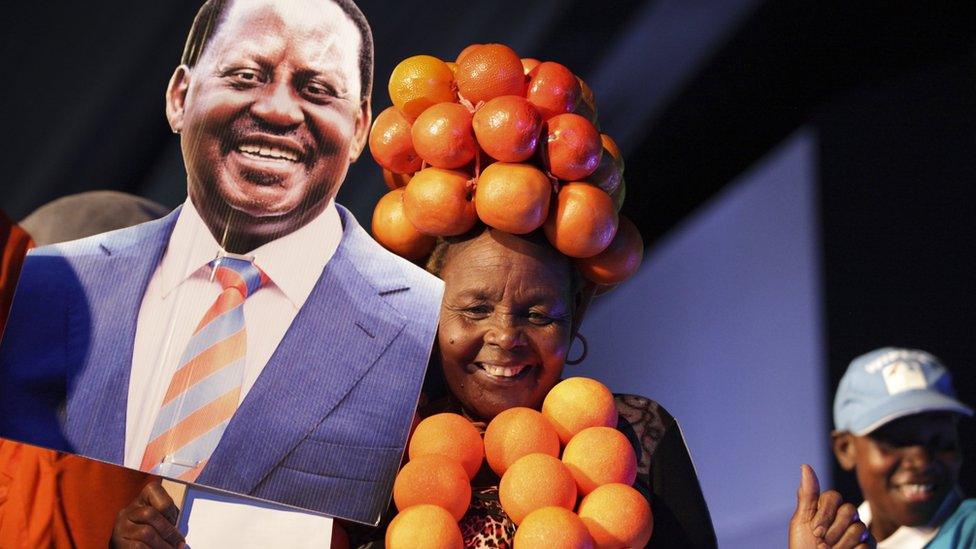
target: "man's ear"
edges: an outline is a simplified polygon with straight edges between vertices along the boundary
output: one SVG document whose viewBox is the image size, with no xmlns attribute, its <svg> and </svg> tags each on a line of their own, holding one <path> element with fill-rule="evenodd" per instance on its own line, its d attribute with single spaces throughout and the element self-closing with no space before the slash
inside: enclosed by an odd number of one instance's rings
<svg viewBox="0 0 976 549">
<path fill-rule="evenodd" d="M 356 124 L 354 137 L 349 150 L 349 162 L 350 164 L 356 161 L 364 149 L 367 141 L 371 125 L 372 118 L 371 113 L 371 99 L 368 97 L 362 101 L 359 109 L 356 115 Z"/>
<path fill-rule="evenodd" d="M 832 448 L 835 456 L 842 468 L 847 471 L 851 471 L 855 468 L 856 460 L 856 448 L 854 442 L 854 435 L 846 431 L 832 431 L 831 438 Z"/>
<path fill-rule="evenodd" d="M 180 65 L 175 70 L 169 82 L 166 92 L 166 115 L 173 133 L 179 133 L 182 131 L 186 99 L 190 81 L 190 69 L 185 65 Z"/>
</svg>

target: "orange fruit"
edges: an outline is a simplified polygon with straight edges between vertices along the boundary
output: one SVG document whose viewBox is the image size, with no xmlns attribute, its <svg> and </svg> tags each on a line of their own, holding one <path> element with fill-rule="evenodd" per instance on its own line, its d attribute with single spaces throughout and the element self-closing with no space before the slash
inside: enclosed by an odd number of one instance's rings
<svg viewBox="0 0 976 549">
<path fill-rule="evenodd" d="M 405 187 L 412 177 L 414 173 L 396 173 L 384 168 L 382 170 L 384 182 L 391 191 L 399 188 Z"/>
<path fill-rule="evenodd" d="M 614 483 L 633 484 L 637 470 L 637 460 L 635 452 L 626 436 L 613 427 L 598 426 L 584 429 L 571 438 L 564 449 L 562 459 L 576 481 L 579 494 L 587 495 L 600 485 Z"/>
<path fill-rule="evenodd" d="M 460 95 L 474 105 L 502 95 L 524 95 L 525 83 L 525 76 L 521 60 L 510 47 L 500 44 L 485 44 L 462 53 L 458 58 L 456 80 Z"/>
<path fill-rule="evenodd" d="M 504 162 L 521 162 L 530 158 L 535 152 L 542 127 L 542 119 L 537 110 L 522 96 L 507 95 L 491 99 L 475 112 L 472 123 L 477 142 L 486 153 L 495 159 Z"/>
<path fill-rule="evenodd" d="M 560 448 L 558 435 L 546 418 L 538 411 L 522 407 L 514 407 L 500 413 L 488 424 L 484 437 L 486 458 L 492 470 L 501 477 L 517 459 L 529 454 L 540 453 L 558 457 Z"/>
<path fill-rule="evenodd" d="M 441 413 L 429 417 L 420 422 L 409 441 L 408 453 L 411 460 L 423 455 L 434 454 L 442 455 L 458 461 L 463 467 L 469 479 L 474 478 L 481 466 L 484 454 L 484 445 L 480 434 L 471 422 L 460 415 L 452 413 Z"/>
<path fill-rule="evenodd" d="M 582 520 L 573 511 L 561 507 L 551 506 L 537 509 L 528 514 L 519 525 L 514 537 L 514 546 L 520 549 L 592 549 L 594 545 L 592 538 Z"/>
<path fill-rule="evenodd" d="M 599 548 L 623 548 L 644 547 L 650 539 L 653 528 L 653 516 L 649 503 L 636 489 L 624 484 L 615 483 L 601 486 L 582 499 L 578 513 Z"/>
<path fill-rule="evenodd" d="M 612 157 L 620 172 L 624 173 L 624 161 L 623 156 L 616 142 L 608 135 L 601 132 L 600 137 L 604 150 L 604 154 L 609 153 Z"/>
<path fill-rule="evenodd" d="M 420 547 L 428 549 L 461 549 L 463 545 L 463 538 L 457 523 L 448 511 L 435 505 L 418 505 L 409 508 L 396 515 L 390 523 L 386 532 L 384 546 L 388 549 L 414 549 Z"/>
<path fill-rule="evenodd" d="M 456 100 L 454 74 L 445 62 L 435 57 L 427 55 L 416 55 L 401 61 L 394 69 L 391 75 L 388 87 L 389 94 L 394 105 L 404 116 L 411 120 L 418 116 L 429 107 L 438 103 Z"/>
<path fill-rule="evenodd" d="M 547 394 L 542 407 L 542 413 L 553 426 L 563 444 L 567 444 L 574 435 L 586 428 L 599 426 L 613 427 L 617 425 L 617 411 L 613 396 L 607 387 L 594 379 L 581 377 L 572 377 L 560 382 Z"/>
<path fill-rule="evenodd" d="M 495 162 L 483 170 L 477 184 L 475 204 L 478 215 L 483 222 L 492 227 L 513 234 L 525 234 L 533 231 L 541 226 L 545 220 L 549 210 L 550 197 L 552 193 L 552 183 L 542 171 L 528 164 Z"/>
<path fill-rule="evenodd" d="M 417 172 L 404 189 L 403 202 L 405 214 L 412 224 L 422 233 L 433 236 L 447 236 L 463 234 L 472 228 L 477 221 L 477 214 L 473 201 L 473 194 L 468 184 L 469 176 L 463 172 L 430 167 Z"/>
<path fill-rule="evenodd" d="M 615 209 L 619 212 L 623 206 L 626 195 L 626 185 L 625 178 L 621 174 L 621 180 L 619 185 L 615 191 L 611 194 L 611 198 L 614 204 Z"/>
<path fill-rule="evenodd" d="M 396 173 L 411 173 L 421 169 L 422 160 L 415 150 L 411 138 L 411 123 L 395 107 L 389 107 L 377 116 L 369 135 L 369 146 L 371 154 L 378 164 L 382 167 Z"/>
<path fill-rule="evenodd" d="M 521 61 L 523 67 L 523 71 L 525 75 L 529 75 L 532 70 L 540 64 L 540 60 L 533 58 L 522 58 Z"/>
<path fill-rule="evenodd" d="M 622 174 L 612 156 L 608 152 L 604 147 L 597 169 L 585 178 L 585 182 L 595 186 L 612 196 L 619 186 L 622 179 Z"/>
<path fill-rule="evenodd" d="M 598 113 L 594 94 L 591 88 L 582 79 L 578 79 L 581 90 L 581 95 L 580 100 L 573 112 L 582 116 L 591 122 L 594 126 L 598 126 Z"/>
<path fill-rule="evenodd" d="M 483 44 L 471 44 L 462 49 L 461 51 L 455 59 L 455 63 L 459 63 L 462 58 L 476 49 Z"/>
<path fill-rule="evenodd" d="M 642 260 L 644 249 L 644 244 L 638 229 L 631 221 L 624 216 L 620 216 L 616 234 L 610 245 L 602 252 L 592 257 L 576 260 L 576 264 L 582 275 L 589 280 L 601 284 L 609 285 L 619 283 L 627 279 L 635 273 L 639 267 Z"/>
<path fill-rule="evenodd" d="M 549 241 L 561 252 L 571 257 L 580 258 L 593 256 L 608 248 L 615 234 L 618 222 L 618 214 L 609 195 L 600 189 L 586 183 L 567 183 L 560 189 L 555 204 L 551 206 L 549 215 L 543 226 Z"/>
<path fill-rule="evenodd" d="M 571 510 L 575 507 L 577 496 L 576 483 L 567 467 L 556 457 L 547 454 L 535 453 L 524 456 L 513 463 L 501 478 L 498 495 L 503 510 L 517 525 L 531 512 L 544 507 L 556 506 Z"/>
<path fill-rule="evenodd" d="M 529 74 L 529 80 L 526 94 L 526 98 L 540 113 L 545 120 L 557 115 L 572 112 L 575 108 L 580 99 L 581 91 L 579 81 L 573 73 L 562 64 L 547 61 L 536 66 Z"/>
<path fill-rule="evenodd" d="M 462 167 L 472 160 L 477 151 L 477 146 L 472 128 L 472 115 L 465 107 L 457 103 L 446 102 L 434 105 L 425 110 L 413 123 L 411 133 L 413 146 L 419 156 L 433 167 L 451 169 Z"/>
<path fill-rule="evenodd" d="M 418 260 L 430 254 L 436 242 L 436 238 L 424 234 L 417 230 L 404 214 L 403 203 L 403 189 L 397 189 L 387 193 L 377 203 L 374 209 L 371 228 L 374 238 L 389 250 L 409 260 Z"/>
<path fill-rule="evenodd" d="M 456 521 L 460 520 L 467 510 L 471 499 L 471 489 L 468 477 L 462 465 L 454 459 L 438 454 L 428 454 L 411 459 L 399 472 L 393 485 L 393 499 L 398 510 L 404 510 L 415 505 L 432 504 L 446 509 Z"/>
<path fill-rule="evenodd" d="M 593 124 L 578 114 L 564 113 L 552 117 L 546 121 L 546 138 L 545 147 L 547 166 L 550 172 L 559 179 L 569 181 L 576 181 L 584 179 L 598 167 L 602 154 L 602 146 L 598 132 Z"/>
</svg>

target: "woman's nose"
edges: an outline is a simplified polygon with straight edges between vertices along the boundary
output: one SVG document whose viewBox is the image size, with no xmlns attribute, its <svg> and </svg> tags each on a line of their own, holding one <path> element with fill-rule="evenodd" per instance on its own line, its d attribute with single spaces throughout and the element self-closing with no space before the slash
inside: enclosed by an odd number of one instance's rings
<svg viewBox="0 0 976 549">
<path fill-rule="evenodd" d="M 510 315 L 500 315 L 492 320 L 491 324 L 485 334 L 485 342 L 489 344 L 495 345 L 505 350 L 509 350 L 525 344 L 525 339 L 521 328 L 517 326 Z"/>
</svg>

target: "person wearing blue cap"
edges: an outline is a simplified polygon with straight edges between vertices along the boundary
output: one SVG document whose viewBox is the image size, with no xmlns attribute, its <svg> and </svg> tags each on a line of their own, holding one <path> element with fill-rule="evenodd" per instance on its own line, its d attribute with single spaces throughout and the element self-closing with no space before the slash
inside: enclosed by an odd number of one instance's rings
<svg viewBox="0 0 976 549">
<path fill-rule="evenodd" d="M 865 500 L 857 509 L 857 517 L 866 525 L 880 548 L 943 548 L 976 547 L 976 499 L 964 499 L 957 482 L 963 460 L 959 448 L 957 424 L 962 416 L 972 416 L 974 410 L 957 400 L 949 371 L 932 355 L 923 351 L 897 348 L 882 348 L 858 357 L 850 364 L 836 392 L 833 411 L 835 428 L 831 436 L 834 453 L 843 469 L 854 472 Z"/>
</svg>

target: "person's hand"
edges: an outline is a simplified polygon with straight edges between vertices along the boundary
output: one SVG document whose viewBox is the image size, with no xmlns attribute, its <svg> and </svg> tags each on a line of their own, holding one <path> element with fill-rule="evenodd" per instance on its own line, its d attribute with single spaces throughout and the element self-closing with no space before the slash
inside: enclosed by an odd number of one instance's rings
<svg viewBox="0 0 976 549">
<path fill-rule="evenodd" d="M 175 504 L 157 480 L 146 485 L 134 501 L 121 511 L 117 516 L 111 540 L 110 547 L 117 549 L 141 548 L 166 549 L 178 549 L 185 546 L 185 540 L 176 527 L 179 511 Z"/>
<path fill-rule="evenodd" d="M 856 549 L 874 548 L 875 544 L 866 526 L 859 519 L 855 505 L 844 503 L 840 494 L 832 490 L 821 493 L 818 479 L 810 465 L 802 465 L 800 486 L 797 492 L 797 506 L 789 525 L 789 549 L 827 549 L 831 548 Z"/>
</svg>

